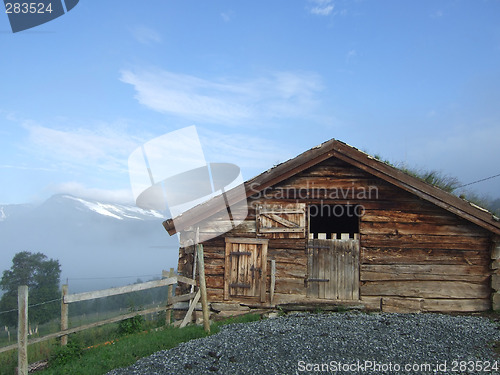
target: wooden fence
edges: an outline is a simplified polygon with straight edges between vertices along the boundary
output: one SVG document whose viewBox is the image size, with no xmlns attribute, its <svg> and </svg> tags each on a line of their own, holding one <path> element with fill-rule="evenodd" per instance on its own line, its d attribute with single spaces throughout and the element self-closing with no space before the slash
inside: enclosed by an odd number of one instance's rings
<svg viewBox="0 0 500 375">
<path fill-rule="evenodd" d="M 179 326 L 184 327 L 190 320 L 195 306 L 200 298 L 200 290 L 183 295 L 175 296 L 171 295 L 172 286 L 178 282 L 196 286 L 195 280 L 174 274 L 173 269 L 168 272 L 163 270 L 162 275 L 163 279 L 97 291 L 74 294 L 68 294 L 68 286 L 64 284 L 62 288 L 61 309 L 61 331 L 28 340 L 28 286 L 19 286 L 18 291 L 18 343 L 0 348 L 0 353 L 12 350 L 18 348 L 18 374 L 28 374 L 28 369 L 27 346 L 33 344 L 61 337 L 61 345 L 66 345 L 68 335 L 74 333 L 131 318 L 138 315 L 146 315 L 166 310 L 167 312 L 166 324 L 170 324 L 170 312 L 174 303 L 192 300 L 191 304 L 184 319 Z M 150 309 L 132 312 L 101 321 L 68 329 L 68 318 L 69 304 L 77 302 L 100 298 L 155 288 L 163 286 L 168 286 L 168 294 L 166 306 L 155 307 Z"/>
</svg>

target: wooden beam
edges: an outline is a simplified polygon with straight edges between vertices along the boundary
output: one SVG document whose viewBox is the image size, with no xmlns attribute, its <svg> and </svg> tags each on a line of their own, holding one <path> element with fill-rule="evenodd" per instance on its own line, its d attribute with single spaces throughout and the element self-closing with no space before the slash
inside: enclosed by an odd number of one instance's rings
<svg viewBox="0 0 500 375">
<path fill-rule="evenodd" d="M 65 297 L 68 295 L 68 285 L 66 284 L 62 286 L 62 290 L 61 311 L 61 321 L 60 323 L 61 331 L 67 330 L 68 328 L 68 304 L 64 302 Z M 67 345 L 68 340 L 68 336 L 62 336 L 61 339 L 61 346 L 63 346 Z"/>
<path fill-rule="evenodd" d="M 207 292 L 205 273 L 204 257 L 203 246 L 202 244 L 197 244 L 198 259 L 199 265 L 199 280 L 201 296 L 202 303 L 203 317 L 203 322 L 205 332 L 210 332 L 209 312 Z"/>
<path fill-rule="evenodd" d="M 160 280 L 156 280 L 143 283 L 130 285 L 102 290 L 90 292 L 86 292 L 77 294 L 68 295 L 64 297 L 64 303 L 70 303 L 105 297 L 123 294 L 131 292 L 149 289 L 163 286 L 176 284 L 178 282 L 183 282 L 188 284 L 195 285 L 195 281 L 181 276 L 174 276 L 176 277 L 171 277 Z"/>
<path fill-rule="evenodd" d="M 192 314 L 200 298 L 200 291 L 199 289 L 195 296 L 191 303 L 191 304 L 181 324 L 180 323 L 180 328 L 185 327 L 191 320 Z"/>
<path fill-rule="evenodd" d="M 165 320 L 165 325 L 169 326 L 171 322 L 171 317 L 172 311 L 170 307 L 167 305 L 171 304 L 172 292 L 173 287 L 170 284 L 167 288 L 167 304 Z M 174 276 L 174 268 L 170 268 L 170 270 L 168 276 L 169 278 Z M 162 270 L 162 274 L 163 276 L 163 272 Z"/>
<path fill-rule="evenodd" d="M 28 351 L 27 353 L 28 337 L 28 286 L 24 285 L 18 287 L 18 356 L 18 375 L 28 375 Z"/>
<path fill-rule="evenodd" d="M 226 243 L 248 244 L 267 244 L 269 240 L 267 239 L 248 238 L 236 237 L 226 237 L 225 239 Z"/>
<path fill-rule="evenodd" d="M 279 216 L 274 213 L 262 213 L 261 215 L 266 217 L 288 228 L 298 228 L 299 226 L 298 224 L 290 221 Z"/>
<path fill-rule="evenodd" d="M 271 305 L 273 305 L 275 289 L 276 277 L 276 260 L 272 259 L 274 260 L 271 260 L 271 272 L 270 291 L 270 301 Z"/>
</svg>

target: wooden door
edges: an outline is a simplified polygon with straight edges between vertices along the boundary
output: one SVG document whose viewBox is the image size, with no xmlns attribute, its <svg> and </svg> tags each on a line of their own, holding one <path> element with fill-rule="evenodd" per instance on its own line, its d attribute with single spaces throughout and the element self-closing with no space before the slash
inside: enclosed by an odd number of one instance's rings
<svg viewBox="0 0 500 375">
<path fill-rule="evenodd" d="M 267 262 L 267 246 L 268 240 L 262 239 L 240 238 L 226 238 L 225 261 L 224 298 L 226 301 L 232 297 L 258 297 L 261 302 L 265 302 L 266 292 Z"/>
<path fill-rule="evenodd" d="M 312 239 L 308 241 L 308 262 L 307 293 L 308 297 L 313 298 L 336 300 L 359 300 L 359 240 L 357 239 L 343 239 L 339 240 L 323 239 Z"/>
</svg>

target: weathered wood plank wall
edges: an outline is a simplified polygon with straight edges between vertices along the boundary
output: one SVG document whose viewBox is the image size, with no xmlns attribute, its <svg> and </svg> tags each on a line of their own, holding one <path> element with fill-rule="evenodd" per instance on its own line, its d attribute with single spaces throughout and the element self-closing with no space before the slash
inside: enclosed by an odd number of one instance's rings
<svg viewBox="0 0 500 375">
<path fill-rule="evenodd" d="M 307 229 L 304 238 L 297 238 L 297 233 L 259 234 L 256 217 L 259 205 L 291 204 L 298 202 L 309 204 L 358 204 L 363 206 L 364 212 L 360 220 L 360 298 L 368 307 L 380 309 L 382 298 L 389 304 L 392 297 L 399 306 L 418 307 L 426 311 L 482 311 L 490 308 L 490 258 L 491 240 L 489 232 L 436 206 L 344 162 L 332 158 L 304 171 L 274 187 L 249 198 L 249 214 L 245 222 L 230 232 L 204 242 L 208 295 L 210 301 L 223 301 L 225 237 L 269 238 L 268 251 L 268 262 L 274 259 L 276 263 L 276 276 L 274 296 L 274 304 L 307 300 L 307 290 L 305 282 L 307 275 Z M 179 250 L 179 273 L 192 278 L 193 252 L 188 248 Z M 258 300 L 238 297 L 238 301 L 252 305 L 260 305 Z M 267 278 L 267 295 L 265 304 L 269 305 L 270 274 Z"/>
</svg>

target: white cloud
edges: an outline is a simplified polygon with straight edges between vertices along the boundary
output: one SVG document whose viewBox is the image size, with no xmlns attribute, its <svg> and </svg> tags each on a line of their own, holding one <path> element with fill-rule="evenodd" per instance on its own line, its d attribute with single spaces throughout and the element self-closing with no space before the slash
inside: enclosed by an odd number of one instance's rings
<svg viewBox="0 0 500 375">
<path fill-rule="evenodd" d="M 65 169 L 77 166 L 84 166 L 103 171 L 123 172 L 127 170 L 127 158 L 131 151 L 143 141 L 121 129 L 116 129 L 112 126 L 103 126 L 92 130 L 80 128 L 56 129 L 43 126 L 30 122 L 25 122 L 24 126 L 28 132 L 28 140 L 24 147 L 26 151 L 37 154 L 37 157 L 58 165 L 63 165 Z"/>
<path fill-rule="evenodd" d="M 132 33 L 135 39 L 139 42 L 146 45 L 156 43 L 161 43 L 162 39 L 159 33 L 150 28 L 142 26 L 136 26 L 132 31 Z"/>
<path fill-rule="evenodd" d="M 131 189 L 120 189 L 112 190 L 106 189 L 90 188 L 78 182 L 73 181 L 67 182 L 51 185 L 46 188 L 50 194 L 69 194 L 77 197 L 95 200 L 102 202 L 130 204 L 134 204 L 133 195 Z"/>
<path fill-rule="evenodd" d="M 228 22 L 231 21 L 233 14 L 233 12 L 231 11 L 227 12 L 222 12 L 220 15 L 224 21 L 224 22 Z"/>
<path fill-rule="evenodd" d="M 253 121 L 257 119 L 282 117 L 286 118 L 303 116 L 309 114 L 316 108 L 319 101 L 316 94 L 323 89 L 320 77 L 313 73 L 278 72 L 269 74 L 263 77 L 244 80 L 238 80 L 224 77 L 217 79 L 210 80 L 188 75 L 175 73 L 163 70 L 141 70 L 137 71 L 123 70 L 121 76 L 121 80 L 134 86 L 137 100 L 142 104 L 154 110 L 188 119 L 221 124 L 240 124 L 251 119 Z"/>
<path fill-rule="evenodd" d="M 346 56 L 346 63 L 349 64 L 357 55 L 357 54 L 356 50 L 353 49 L 349 51 L 348 52 Z"/>
<path fill-rule="evenodd" d="M 308 0 L 315 5 L 309 8 L 310 13 L 316 15 L 325 16 L 329 15 L 333 12 L 335 5 L 333 4 L 333 0 Z"/>
<path fill-rule="evenodd" d="M 249 172 L 243 178 L 248 179 L 272 166 L 273 163 L 276 164 L 294 156 L 293 151 L 288 148 L 280 148 L 274 141 L 256 136 L 246 134 L 230 133 L 225 133 L 204 129 L 200 129 L 200 138 L 201 142 L 207 162 L 227 162 L 232 163 Z"/>
<path fill-rule="evenodd" d="M 444 14 L 445 13 L 441 10 L 438 10 L 430 14 L 430 17 L 433 18 L 439 18 L 443 16 Z"/>
</svg>

